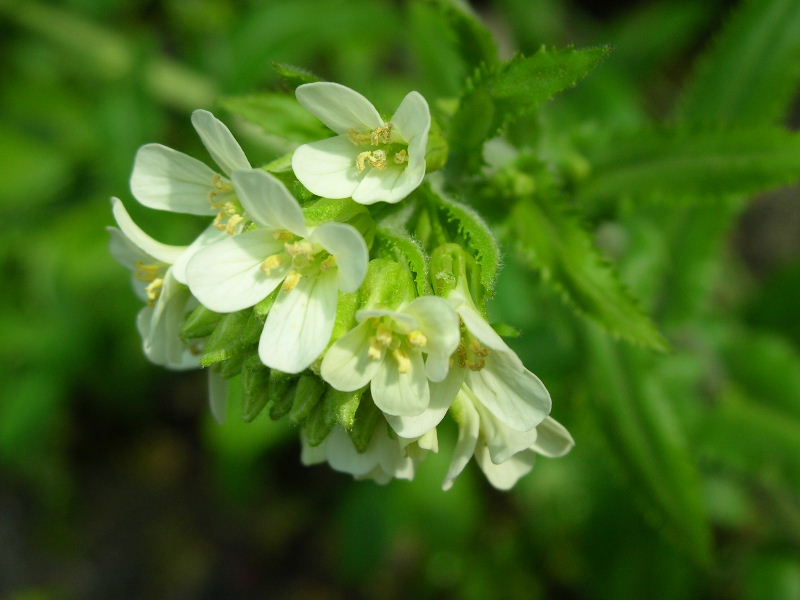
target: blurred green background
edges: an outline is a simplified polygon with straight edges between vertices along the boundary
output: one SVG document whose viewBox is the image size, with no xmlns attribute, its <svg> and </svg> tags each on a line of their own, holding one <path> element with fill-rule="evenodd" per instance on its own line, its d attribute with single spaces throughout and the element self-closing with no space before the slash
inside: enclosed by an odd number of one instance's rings
<svg viewBox="0 0 800 600">
<path fill-rule="evenodd" d="M 66 0 L 59 2 L 0 0 L 0 169 L 0 269 L 0 597 L 17 600 L 139 598 L 703 598 L 800 599 L 800 207 L 797 186 L 732 202 L 711 197 L 703 204 L 617 202 L 588 212 L 597 241 L 674 346 L 666 355 L 634 350 L 585 323 L 534 275 L 508 255 L 493 316 L 524 331 L 510 342 L 553 392 L 555 417 L 571 429 L 578 445 L 566 459 L 544 460 L 508 494 L 495 492 L 472 464 L 449 493 L 439 491 L 455 432 L 445 429 L 441 453 L 422 464 L 415 482 L 357 483 L 324 467 L 301 467 L 297 437 L 288 425 L 261 418 L 248 426 L 233 418 L 220 427 L 208 417 L 203 373 L 169 373 L 146 363 L 133 321 L 139 307 L 125 271 L 110 258 L 104 226 L 112 224 L 108 197 L 119 195 L 143 228 L 167 243 L 187 243 L 201 223 L 136 207 L 127 186 L 136 148 L 153 140 L 207 159 L 188 122 L 191 109 L 209 107 L 232 126 L 255 165 L 283 150 L 277 141 L 224 112 L 219 98 L 270 89 L 278 83 L 269 61 L 297 64 L 359 90 L 386 110 L 413 88 L 430 99 L 456 97 L 468 72 L 442 14 L 430 2 L 313 0 L 231 2 L 224 0 Z M 548 120 L 582 136 L 672 122 L 698 63 L 737 5 L 731 2 L 570 2 L 555 0 L 501 0 L 474 5 L 506 53 L 533 51 L 542 44 L 613 45 L 613 54 L 588 79 L 547 106 Z M 793 100 L 773 121 L 798 128 L 797 86 Z M 798 44 L 788 38 L 776 42 L 799 62 Z"/>
</svg>

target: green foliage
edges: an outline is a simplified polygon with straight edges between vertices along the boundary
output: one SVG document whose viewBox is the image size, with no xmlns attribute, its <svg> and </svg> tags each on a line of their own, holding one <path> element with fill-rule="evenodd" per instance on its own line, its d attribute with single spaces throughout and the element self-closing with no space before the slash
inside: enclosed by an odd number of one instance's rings
<svg viewBox="0 0 800 600">
<path fill-rule="evenodd" d="M 530 199 L 519 201 L 512 210 L 508 221 L 509 237 L 527 265 L 543 274 L 543 279 L 559 291 L 566 302 L 580 313 L 596 322 L 615 335 L 637 344 L 659 350 L 666 350 L 667 344 L 653 323 L 640 308 L 620 280 L 616 270 L 596 249 L 589 234 L 574 215 L 566 211 L 558 198 Z"/>
<path fill-rule="evenodd" d="M 277 93 L 261 93 L 256 95 L 238 96 L 223 98 L 219 104 L 230 113 L 239 116 L 256 125 L 265 133 L 291 142 L 302 143 L 325 138 L 329 135 L 328 130 L 312 115 L 302 107 L 293 95 Z"/>
<path fill-rule="evenodd" d="M 491 33 L 474 12 L 465 0 L 421 0 L 432 5 L 437 9 L 442 12 L 456 37 L 459 51 L 465 63 L 473 68 L 483 64 L 492 65 L 498 62 L 498 48 Z"/>
<path fill-rule="evenodd" d="M 642 198 L 656 194 L 669 199 L 680 199 L 686 197 L 720 196 L 728 194 L 748 194 L 796 181 L 800 168 L 800 136 L 776 128 L 760 127 L 753 129 L 722 129 L 707 131 L 651 131 L 607 139 L 590 150 L 588 157 L 591 167 L 590 175 L 578 185 L 577 194 L 579 199 L 587 203 L 604 199 L 626 197 Z"/>
<path fill-rule="evenodd" d="M 282 82 L 292 90 L 302 84 L 311 83 L 321 80 L 310 71 L 300 67 L 279 62 L 273 62 L 272 66 L 281 78 Z"/>
<path fill-rule="evenodd" d="M 317 446 L 327 437 L 334 425 L 339 424 L 348 430 L 352 430 L 355 425 L 357 412 L 364 390 L 359 390 L 355 392 L 341 392 L 329 387 L 326 392 L 321 403 L 317 404 L 307 419 L 305 426 L 306 439 L 311 446 Z"/>
<path fill-rule="evenodd" d="M 800 83 L 800 13 L 795 0 L 744 0 L 740 4 L 706 56 L 700 61 L 695 75 L 682 99 L 680 116 L 684 121 L 741 124 L 775 123 L 785 116 Z"/>
<path fill-rule="evenodd" d="M 412 272 L 418 295 L 427 295 L 432 293 L 429 277 L 428 259 L 420 243 L 413 237 L 405 231 L 396 229 L 379 228 L 377 232 L 377 238 L 379 242 L 389 253 L 394 259 L 405 263 Z"/>
</svg>

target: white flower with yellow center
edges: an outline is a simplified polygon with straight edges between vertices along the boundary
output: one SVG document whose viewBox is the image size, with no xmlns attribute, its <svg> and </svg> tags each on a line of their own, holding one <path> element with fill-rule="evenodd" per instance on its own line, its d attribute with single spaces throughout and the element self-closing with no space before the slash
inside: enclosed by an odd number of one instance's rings
<svg viewBox="0 0 800 600">
<path fill-rule="evenodd" d="M 510 489 L 523 476 L 533 468 L 536 454 L 551 457 L 560 457 L 569 452 L 575 444 L 567 429 L 549 416 L 525 433 L 504 424 L 482 403 L 481 399 L 469 386 L 464 385 L 451 409 L 459 425 L 459 436 L 443 486 L 446 491 L 462 471 L 473 455 L 482 471 L 493 486 L 502 490 Z"/>
<path fill-rule="evenodd" d="M 376 406 L 387 415 L 387 420 L 399 434 L 409 438 L 421 435 L 430 429 L 410 431 L 403 431 L 403 418 L 422 414 L 433 404 L 438 406 L 439 386 L 429 386 L 429 382 L 441 382 L 447 378 L 450 359 L 459 342 L 458 316 L 448 302 L 435 296 L 424 296 L 416 299 L 395 311 L 371 309 L 357 311 L 356 317 L 359 324 L 335 342 L 324 356 L 321 367 L 321 376 L 332 386 L 341 391 L 354 391 L 370 384 L 371 394 Z"/>
<path fill-rule="evenodd" d="M 383 202 L 396 203 L 410 194 L 423 180 L 426 168 L 425 162 L 431 118 L 427 101 L 416 91 L 407 94 L 390 120 L 385 122 L 370 101 L 357 92 L 340 84 L 329 82 L 319 82 L 300 85 L 295 92 L 299 102 L 338 135 L 334 137 L 300 146 L 293 154 L 292 167 L 296 176 L 304 186 L 316 195 L 329 198 L 351 198 L 362 205 Z"/>
<path fill-rule="evenodd" d="M 139 297 L 148 304 L 137 315 L 137 325 L 142 338 L 143 350 L 148 359 L 154 363 L 173 369 L 185 369 L 199 367 L 199 356 L 181 340 L 179 334 L 186 314 L 192 307 L 194 300 L 186 287 L 177 282 L 173 275 L 172 265 L 186 252 L 187 248 L 162 244 L 144 233 L 132 220 L 119 199 L 112 198 L 113 215 L 119 228 L 108 227 L 111 236 L 110 249 L 115 259 L 132 272 L 134 289 Z"/>
<path fill-rule="evenodd" d="M 217 164 L 222 174 L 213 170 L 199 160 L 160 144 L 146 144 L 137 151 L 130 183 L 132 194 L 143 205 L 151 208 L 173 212 L 215 217 L 214 222 L 191 244 L 190 249 L 174 266 L 174 275 L 182 283 L 186 283 L 185 270 L 188 261 L 196 250 L 200 248 L 241 230 L 244 220 L 230 177 L 234 171 L 249 169 L 250 163 L 228 128 L 208 111 L 197 110 L 192 113 L 192 123 L 206 149 Z"/>
<path fill-rule="evenodd" d="M 299 204 L 279 180 L 262 170 L 234 171 L 232 178 L 242 205 L 257 228 L 219 241 L 198 251 L 191 259 L 187 268 L 187 281 L 192 292 L 209 310 L 226 313 L 238 311 L 256 304 L 282 285 L 275 302 L 268 315 L 259 343 L 259 355 L 265 365 L 283 372 L 296 373 L 308 367 L 326 347 L 332 332 L 340 291 L 356 292 L 367 271 L 368 253 L 365 241 L 355 228 L 344 223 L 330 222 L 312 229 L 308 228 Z"/>
</svg>

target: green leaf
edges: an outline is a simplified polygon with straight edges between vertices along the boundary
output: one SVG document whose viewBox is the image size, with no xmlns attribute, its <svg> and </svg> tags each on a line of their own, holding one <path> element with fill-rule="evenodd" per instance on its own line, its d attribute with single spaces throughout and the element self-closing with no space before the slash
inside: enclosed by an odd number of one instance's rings
<svg viewBox="0 0 800 600">
<path fill-rule="evenodd" d="M 242 390 L 243 398 L 242 417 L 247 422 L 253 421 L 261 412 L 269 400 L 268 391 L 270 376 L 270 370 L 262 364 L 258 355 L 253 355 L 243 362 L 242 369 Z"/>
<path fill-rule="evenodd" d="M 707 55 L 700 62 L 696 74 L 688 86 L 680 106 L 680 118 L 694 122 L 737 123 L 777 123 L 787 114 L 800 82 L 800 11 L 796 0 L 744 0 L 738 7 Z"/>
<path fill-rule="evenodd" d="M 615 335 L 637 344 L 659 350 L 666 350 L 667 344 L 653 323 L 641 309 L 620 280 L 615 268 L 604 258 L 593 244 L 590 234 L 581 225 L 577 218 L 567 212 L 555 198 L 546 201 L 538 199 L 520 200 L 512 210 L 508 223 L 510 237 L 527 266 L 540 272 L 545 280 L 562 294 L 563 299 L 579 313 L 591 319 Z"/>
<path fill-rule="evenodd" d="M 428 259 L 419 242 L 404 230 L 382 227 L 377 229 L 377 238 L 382 247 L 390 252 L 391 257 L 406 264 L 413 274 L 417 292 L 420 296 L 433 294 L 429 278 L 429 270 Z"/>
<path fill-rule="evenodd" d="M 495 68 L 484 67 L 478 70 L 468 82 L 459 102 L 459 107 L 450 124 L 448 139 L 450 151 L 449 173 L 472 172 L 482 164 L 481 150 L 484 142 L 518 118 L 530 112 L 559 92 L 574 86 L 592 70 L 610 51 L 609 46 L 597 48 L 553 50 L 541 49 L 530 57 L 520 56 Z"/>
<path fill-rule="evenodd" d="M 222 318 L 222 314 L 214 312 L 201 305 L 200 305 L 187 316 L 180 332 L 180 337 L 185 340 L 195 339 L 210 336 Z"/>
<path fill-rule="evenodd" d="M 429 4 L 433 5 L 443 14 L 456 36 L 459 51 L 465 63 L 470 67 L 476 67 L 483 63 L 491 65 L 498 62 L 498 49 L 491 32 L 482 22 L 465 0 L 424 0 Z"/>
<path fill-rule="evenodd" d="M 239 116 L 261 128 L 264 133 L 282 138 L 293 142 L 302 143 L 322 139 L 329 136 L 328 130 L 291 95 L 278 93 L 262 93 L 257 95 L 239 96 L 223 98 L 220 102 L 221 106 L 233 114 Z"/>
<path fill-rule="evenodd" d="M 643 132 L 603 141 L 590 151 L 591 174 L 577 187 L 578 198 L 586 203 L 602 199 L 659 195 L 669 198 L 694 195 L 699 196 L 734 194 L 749 194 L 790 183 L 800 178 L 800 135 L 773 128 L 760 127 L 755 129 L 723 130 L 687 132 L 681 131 Z"/>
<path fill-rule="evenodd" d="M 280 62 L 273 62 L 272 65 L 286 86 L 293 90 L 301 84 L 317 82 L 321 79 L 307 69 Z"/>
<path fill-rule="evenodd" d="M 479 303 L 484 303 L 494 295 L 495 286 L 497 275 L 501 266 L 501 259 L 500 250 L 495 237 L 491 230 L 479 214 L 471 208 L 447 197 L 442 191 L 438 185 L 434 186 L 429 185 L 421 188 L 421 193 L 425 194 L 428 201 L 428 205 L 436 208 L 443 213 L 448 222 L 455 226 L 456 233 L 470 250 L 479 267 L 479 278 L 481 286 L 482 298 L 476 299 Z"/>
<path fill-rule="evenodd" d="M 663 386 L 652 374 L 654 370 L 647 357 L 635 349 L 618 346 L 599 330 L 591 326 L 586 329 L 592 375 L 590 406 L 599 420 L 599 431 L 631 482 L 631 489 L 637 493 L 646 508 L 645 514 L 655 521 L 658 530 L 666 533 L 698 563 L 707 565 L 710 555 L 710 528 L 704 505 L 700 474 Z"/>
<path fill-rule="evenodd" d="M 306 418 L 321 399 L 326 387 L 325 383 L 318 377 L 312 374 L 307 373 L 300 376 L 295 391 L 294 399 L 289 416 L 290 420 L 297 424 L 302 422 Z"/>
</svg>

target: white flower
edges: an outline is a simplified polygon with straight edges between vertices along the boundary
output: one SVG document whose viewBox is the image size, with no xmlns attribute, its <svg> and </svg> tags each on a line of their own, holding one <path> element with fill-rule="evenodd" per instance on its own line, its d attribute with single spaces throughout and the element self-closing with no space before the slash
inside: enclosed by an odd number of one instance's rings
<svg viewBox="0 0 800 600">
<path fill-rule="evenodd" d="M 423 179 L 426 167 L 425 158 L 431 119 L 427 101 L 416 91 L 407 94 L 394 114 L 388 122 L 384 121 L 370 101 L 354 90 L 333 82 L 319 82 L 301 85 L 297 88 L 296 95 L 300 103 L 338 135 L 334 137 L 300 146 L 293 154 L 292 167 L 299 181 L 314 194 L 330 198 L 351 198 L 360 204 L 371 204 L 382 201 L 392 203 L 399 202 L 419 186 Z"/>
<path fill-rule="evenodd" d="M 172 369 L 187 369 L 199 366 L 199 357 L 178 337 L 186 314 L 193 306 L 194 300 L 186 287 L 177 282 L 173 275 L 172 265 L 186 252 L 187 247 L 168 246 L 154 240 L 140 229 L 132 220 L 119 199 L 112 198 L 112 210 L 119 229 L 112 227 L 107 228 L 111 235 L 110 250 L 116 260 L 132 271 L 134 289 L 139 297 L 148 303 L 137 315 L 137 326 L 142 338 L 144 353 L 152 362 Z"/>
<path fill-rule="evenodd" d="M 245 211 L 259 228 L 226 238 L 200 250 L 192 257 L 187 268 L 188 286 L 201 303 L 215 312 L 233 312 L 255 305 L 283 284 L 269 313 L 259 342 L 259 355 L 265 366 L 289 373 L 300 372 L 309 366 L 325 348 L 331 336 L 340 291 L 355 292 L 366 275 L 368 252 L 365 241 L 355 228 L 344 223 L 328 222 L 312 230 L 307 227 L 299 204 L 279 180 L 261 170 L 234 171 L 232 178 Z"/>
<path fill-rule="evenodd" d="M 213 225 L 208 227 L 191 245 L 189 251 L 174 265 L 174 276 L 182 283 L 186 283 L 185 269 L 189 259 L 200 248 L 239 230 L 243 220 L 230 177 L 235 170 L 250 169 L 250 163 L 228 128 L 208 111 L 198 109 L 192 113 L 192 123 L 206 148 L 224 175 L 214 171 L 199 160 L 160 144 L 146 144 L 137 151 L 130 183 L 132 194 L 142 204 L 151 208 L 173 212 L 200 215 L 216 216 Z"/>
<path fill-rule="evenodd" d="M 451 409 L 460 426 L 458 439 L 442 489 L 448 490 L 474 454 L 477 462 L 491 484 L 498 489 L 507 490 L 532 469 L 536 454 L 552 457 L 560 457 L 569 452 L 574 445 L 574 440 L 566 429 L 554 419 L 547 417 L 531 430 L 523 432 L 508 427 L 490 412 L 469 386 L 464 385 Z"/>
<path fill-rule="evenodd" d="M 371 382 L 371 394 L 376 406 L 384 412 L 393 428 L 404 437 L 416 437 L 431 429 L 422 423 L 406 430 L 404 418 L 419 415 L 432 406 L 438 406 L 442 386 L 430 388 L 429 382 L 443 382 L 447 377 L 450 357 L 458 345 L 459 339 L 458 316 L 446 300 L 433 296 L 418 297 L 396 311 L 371 309 L 358 311 L 356 317 L 360 324 L 337 340 L 326 353 L 321 364 L 321 375 L 330 385 L 341 391 L 356 391 Z"/>
<path fill-rule="evenodd" d="M 421 461 L 426 451 L 438 452 L 438 439 L 434 430 L 427 435 L 413 440 L 389 437 L 385 423 L 379 423 L 364 453 L 358 451 L 343 426 L 336 425 L 326 439 L 316 447 L 309 445 L 305 435 L 301 435 L 302 450 L 300 459 L 305 466 L 327 462 L 335 470 L 353 475 L 357 479 L 371 479 L 383 485 L 394 478 L 411 480 L 414 476 L 417 464 Z"/>
</svg>

